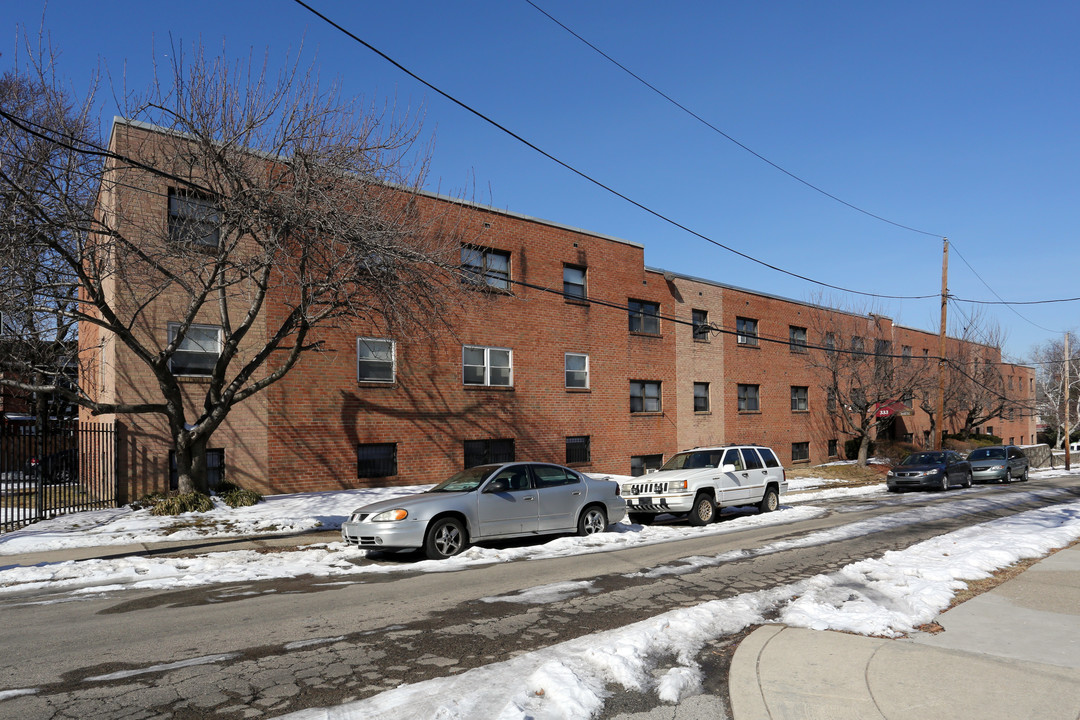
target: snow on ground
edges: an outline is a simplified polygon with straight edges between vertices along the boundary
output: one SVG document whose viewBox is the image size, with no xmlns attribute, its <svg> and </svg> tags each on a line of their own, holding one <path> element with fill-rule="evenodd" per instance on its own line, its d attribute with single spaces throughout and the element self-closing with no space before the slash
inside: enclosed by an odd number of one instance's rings
<svg viewBox="0 0 1080 720">
<path fill-rule="evenodd" d="M 0 556 L 86 547 L 129 545 L 166 541 L 186 541 L 266 534 L 288 534 L 308 531 L 338 529 L 355 508 L 374 502 L 424 491 L 432 485 L 419 485 L 387 488 L 353 489 L 338 491 L 269 496 L 255 506 L 232 509 L 217 501 L 215 511 L 160 517 L 150 515 L 149 510 L 133 510 L 130 506 L 69 514 L 39 522 L 14 532 L 0 535 Z M 799 489 L 829 486 L 843 481 L 825 478 L 800 481 Z M 833 495 L 792 494 L 783 498 L 784 502 L 803 502 Z M 843 491 L 855 494 L 883 492 L 884 484 L 849 489 Z M 597 473 L 593 477 L 624 481 L 630 479 L 626 476 Z M 829 493 L 839 492 L 840 488 L 832 488 Z"/>
<path fill-rule="evenodd" d="M 764 621 L 766 614 L 778 613 L 782 624 L 895 637 L 930 621 L 946 608 L 965 581 L 988 577 L 992 571 L 1026 558 L 1039 557 L 1080 537 L 1080 502 L 1027 512 L 956 531 L 883 556 L 854 563 L 833 574 L 816 576 L 801 582 L 665 613 L 620 629 L 590 635 L 456 675 L 403 686 L 360 701 L 329 708 L 303 710 L 285 717 L 295 720 L 322 720 L 439 718 L 443 720 L 486 717 L 508 720 L 519 718 L 590 718 L 602 709 L 610 684 L 630 690 L 655 693 L 661 701 L 672 703 L 699 691 L 703 675 L 695 657 L 707 641 Z"/>
</svg>

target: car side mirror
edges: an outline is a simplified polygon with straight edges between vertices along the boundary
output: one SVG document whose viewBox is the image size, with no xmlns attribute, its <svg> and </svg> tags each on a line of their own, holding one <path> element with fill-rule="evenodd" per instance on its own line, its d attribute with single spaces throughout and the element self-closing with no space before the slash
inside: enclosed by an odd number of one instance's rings
<svg viewBox="0 0 1080 720">
<path fill-rule="evenodd" d="M 722 466 L 722 472 L 728 473 L 735 472 L 736 468 L 734 464 L 727 463 Z"/>
<path fill-rule="evenodd" d="M 491 481 L 483 491 L 487 493 L 497 493 L 509 491 L 509 483 L 507 479 L 503 478 L 498 478 Z"/>
</svg>

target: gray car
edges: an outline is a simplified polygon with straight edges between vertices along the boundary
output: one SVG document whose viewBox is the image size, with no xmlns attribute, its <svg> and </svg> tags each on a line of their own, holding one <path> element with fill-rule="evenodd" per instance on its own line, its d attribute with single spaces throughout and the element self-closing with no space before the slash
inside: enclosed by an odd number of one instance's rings
<svg viewBox="0 0 1080 720">
<path fill-rule="evenodd" d="M 997 482 L 1008 483 L 1014 480 L 1027 481 L 1029 474 L 1029 460 L 1020 448 L 1009 445 L 978 448 L 969 454 L 968 459 L 972 469 L 973 479 L 977 482 Z"/>
<path fill-rule="evenodd" d="M 425 492 L 400 498 L 381 501 L 358 508 L 342 526 L 342 541 L 361 548 L 380 549 L 422 548 L 430 559 L 443 559 L 458 554 L 471 543 L 483 540 L 573 532 L 586 535 L 602 531 L 625 516 L 625 504 L 614 481 L 592 479 L 567 467 L 544 463 L 514 462 L 476 466 L 462 471 Z"/>
</svg>

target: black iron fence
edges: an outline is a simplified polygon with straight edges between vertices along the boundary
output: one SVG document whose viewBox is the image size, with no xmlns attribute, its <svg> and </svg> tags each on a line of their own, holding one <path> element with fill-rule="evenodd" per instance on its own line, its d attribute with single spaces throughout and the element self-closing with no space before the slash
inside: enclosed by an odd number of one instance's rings
<svg viewBox="0 0 1080 720">
<path fill-rule="evenodd" d="M 8 532 L 40 520 L 67 513 L 116 506 L 116 430 L 112 424 L 67 422 L 51 422 L 43 432 L 35 423 L 22 423 L 0 426 L 0 532 Z"/>
</svg>

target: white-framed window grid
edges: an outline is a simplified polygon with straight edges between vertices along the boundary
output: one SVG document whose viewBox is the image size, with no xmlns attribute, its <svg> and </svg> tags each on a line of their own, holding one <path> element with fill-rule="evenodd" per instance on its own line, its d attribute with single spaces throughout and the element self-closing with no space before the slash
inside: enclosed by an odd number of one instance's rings
<svg viewBox="0 0 1080 720">
<path fill-rule="evenodd" d="M 372 382 L 393 383 L 396 378 L 396 340 L 381 338 L 357 337 L 357 382 Z"/>
<path fill-rule="evenodd" d="M 465 345 L 463 349 L 463 384 L 472 386 L 513 387 L 513 354 L 511 349 L 505 348 Z"/>
<path fill-rule="evenodd" d="M 210 376 L 221 352 L 222 342 L 222 327 L 213 325 L 191 324 L 169 362 L 170 371 L 176 376 Z M 172 344 L 179 331 L 180 323 L 170 322 L 167 327 L 168 343 Z"/>
<path fill-rule="evenodd" d="M 581 353 L 564 353 L 564 364 L 565 386 L 568 389 L 588 389 L 590 385 L 589 355 Z"/>
</svg>

